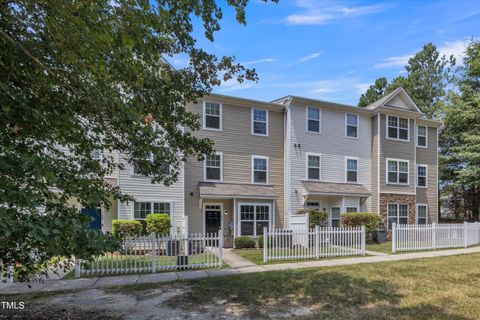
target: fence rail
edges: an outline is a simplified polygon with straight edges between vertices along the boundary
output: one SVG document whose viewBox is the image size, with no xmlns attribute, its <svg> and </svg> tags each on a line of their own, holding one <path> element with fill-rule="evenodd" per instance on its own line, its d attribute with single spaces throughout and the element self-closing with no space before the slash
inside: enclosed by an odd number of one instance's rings
<svg viewBox="0 0 480 320">
<path fill-rule="evenodd" d="M 79 277 L 83 275 L 99 275 L 154 272 L 207 268 L 218 268 L 222 267 L 223 261 L 223 234 L 221 229 L 218 234 L 197 234 L 185 235 L 177 234 L 165 236 L 152 234 L 148 236 L 135 237 L 124 240 L 120 250 L 115 252 L 109 252 L 97 257 L 92 261 L 81 260 L 76 260 L 75 267 L 75 277 Z"/>
<path fill-rule="evenodd" d="M 264 227 L 264 241 L 263 245 L 264 251 L 264 262 L 280 260 L 311 259 L 316 259 L 324 257 L 360 255 L 365 255 L 365 227 L 332 227 L 320 228 L 318 225 L 316 228 L 307 230 L 303 229 L 275 229 L 269 230 Z"/>
<path fill-rule="evenodd" d="M 447 248 L 454 248 L 465 247 L 478 244 L 480 243 L 480 225 L 478 222 L 474 223 L 465 223 L 461 224 L 437 224 L 435 223 L 422 225 L 414 224 L 407 225 L 403 224 L 398 225 L 394 223 L 392 226 L 392 252 L 403 251 L 431 250 Z"/>
</svg>

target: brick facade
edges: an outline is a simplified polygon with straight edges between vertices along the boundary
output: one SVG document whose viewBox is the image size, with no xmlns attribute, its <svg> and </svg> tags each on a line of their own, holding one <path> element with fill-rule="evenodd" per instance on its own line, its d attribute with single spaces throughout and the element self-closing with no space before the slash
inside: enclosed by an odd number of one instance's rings
<svg viewBox="0 0 480 320">
<path fill-rule="evenodd" d="M 416 195 L 392 194 L 380 193 L 380 215 L 387 229 L 387 224 L 388 204 L 391 203 L 407 204 L 409 212 L 408 213 L 408 223 L 413 225 L 416 221 Z M 391 235 L 391 231 L 388 231 L 388 238 L 390 239 Z"/>
</svg>

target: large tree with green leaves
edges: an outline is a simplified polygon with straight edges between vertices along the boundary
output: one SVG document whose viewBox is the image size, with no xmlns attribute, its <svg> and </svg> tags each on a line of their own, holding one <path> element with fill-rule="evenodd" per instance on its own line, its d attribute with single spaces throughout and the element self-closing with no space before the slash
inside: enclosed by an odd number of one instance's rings
<svg viewBox="0 0 480 320">
<path fill-rule="evenodd" d="M 365 93 L 361 95 L 358 106 L 364 107 L 372 103 L 392 91 L 401 86 L 410 94 L 415 102 L 428 118 L 437 118 L 443 106 L 447 91 L 447 87 L 452 79 L 452 68 L 455 64 L 455 60 L 453 56 L 448 57 L 441 56 L 435 45 L 428 43 L 414 56 L 410 58 L 405 68 L 407 75 L 394 78 L 390 83 L 383 77 L 376 80 L 374 85 L 370 86 Z"/>
<path fill-rule="evenodd" d="M 473 41 L 467 47 L 463 65 L 459 69 L 459 73 L 457 81 L 458 90 L 452 93 L 447 105 L 444 109 L 444 119 L 445 127 L 441 134 L 440 144 L 441 148 L 441 178 L 444 184 L 442 192 L 445 199 L 444 205 L 450 209 L 454 214 L 461 215 L 467 219 L 478 221 L 480 217 L 480 84 L 480 41 Z"/>
<path fill-rule="evenodd" d="M 111 200 L 128 200 L 129 196 L 122 193 L 103 178 L 118 165 L 108 154 L 99 162 L 92 159 L 93 150 L 118 151 L 125 155 L 129 163 L 137 164 L 141 172 L 152 177 L 152 182 L 170 184 L 178 178 L 180 164 L 189 156 L 199 157 L 212 151 L 212 141 L 196 138 L 191 132 L 199 128 L 198 118 L 186 110 L 185 105 L 211 92 L 212 88 L 229 79 L 257 80 L 256 73 L 235 62 L 234 57 L 218 57 L 201 49 L 192 35 L 194 19 L 198 19 L 207 39 L 213 42 L 215 32 L 219 30 L 223 11 L 214 0 L 183 1 L 117 0 L 74 1 L 40 0 L 9 0 L 0 2 L 0 257 L 3 264 L 16 264 L 21 277 L 27 278 L 36 270 L 40 270 L 52 256 L 74 256 L 87 258 L 115 247 L 115 238 L 88 229 L 88 219 L 82 217 L 70 203 L 73 198 L 84 206 L 100 205 L 109 206 Z M 235 9 L 237 21 L 245 25 L 245 9 L 248 1 L 228 0 L 227 4 Z M 190 63 L 186 68 L 175 69 L 164 60 L 179 54 L 188 56 Z M 164 162 L 170 163 L 172 170 L 168 175 L 161 167 Z"/>
</svg>

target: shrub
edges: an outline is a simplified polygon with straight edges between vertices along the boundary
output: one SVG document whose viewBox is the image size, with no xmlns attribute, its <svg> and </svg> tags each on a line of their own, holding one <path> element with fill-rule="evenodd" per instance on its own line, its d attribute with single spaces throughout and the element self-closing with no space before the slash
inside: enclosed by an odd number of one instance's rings
<svg viewBox="0 0 480 320">
<path fill-rule="evenodd" d="M 366 230 L 366 232 L 370 234 L 378 229 L 381 219 L 379 215 L 375 213 L 343 213 L 341 216 L 342 225 L 349 227 L 356 227 L 364 225 Z"/>
<path fill-rule="evenodd" d="M 248 248 L 255 248 L 256 243 L 255 239 L 252 238 L 247 236 L 243 236 L 235 238 L 235 248 L 239 249 Z"/>
<path fill-rule="evenodd" d="M 113 220 L 112 223 L 112 232 L 116 237 L 121 238 L 140 236 L 142 232 L 142 225 L 140 221 L 132 220 Z"/>
<path fill-rule="evenodd" d="M 309 217 L 309 228 L 315 228 L 316 225 L 319 225 L 320 227 L 324 227 L 328 226 L 328 212 L 324 211 L 319 211 L 321 210 L 310 208 L 306 208 L 308 209 L 301 209 L 296 212 L 296 214 L 304 214 L 308 213 Z"/>
<path fill-rule="evenodd" d="M 153 232 L 156 234 L 169 234 L 170 232 L 171 225 L 170 220 L 170 216 L 167 214 L 149 214 L 146 218 L 146 230 L 148 234 L 152 233 Z"/>
</svg>

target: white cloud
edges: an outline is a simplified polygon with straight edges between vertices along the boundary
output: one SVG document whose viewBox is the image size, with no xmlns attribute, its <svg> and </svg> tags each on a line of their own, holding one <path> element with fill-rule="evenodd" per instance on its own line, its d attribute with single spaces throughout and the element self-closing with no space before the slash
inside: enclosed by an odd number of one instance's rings
<svg viewBox="0 0 480 320">
<path fill-rule="evenodd" d="M 253 87 L 254 83 L 250 81 L 245 81 L 241 83 L 240 83 L 235 79 L 231 79 L 226 81 L 222 81 L 222 83 L 218 89 L 216 89 L 220 92 L 229 92 L 241 90 L 246 89 Z"/>
<path fill-rule="evenodd" d="M 407 64 L 409 59 L 413 57 L 415 55 L 409 54 L 401 56 L 396 56 L 383 59 L 383 62 L 379 64 L 374 65 L 375 68 L 379 68 L 379 69 L 383 68 L 398 67 L 403 67 Z"/>
<path fill-rule="evenodd" d="M 301 63 L 317 58 L 323 53 L 321 52 L 317 52 L 313 53 L 301 58 L 296 62 Z"/>
<path fill-rule="evenodd" d="M 244 66 L 253 65 L 257 64 L 264 63 L 274 62 L 276 60 L 272 58 L 266 58 L 264 59 L 255 60 L 246 62 L 243 63 Z"/>
<path fill-rule="evenodd" d="M 334 20 L 344 18 L 367 15 L 377 13 L 385 10 L 386 6 L 381 4 L 380 5 L 360 6 L 355 6 L 337 5 L 329 1 L 303 0 L 298 0 L 296 3 L 298 7 L 303 8 L 302 12 L 289 15 L 286 19 L 286 23 L 292 25 L 318 25 L 325 24 Z"/>
</svg>

